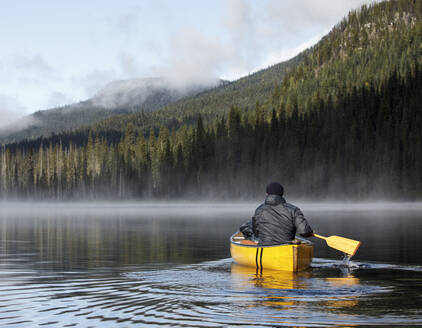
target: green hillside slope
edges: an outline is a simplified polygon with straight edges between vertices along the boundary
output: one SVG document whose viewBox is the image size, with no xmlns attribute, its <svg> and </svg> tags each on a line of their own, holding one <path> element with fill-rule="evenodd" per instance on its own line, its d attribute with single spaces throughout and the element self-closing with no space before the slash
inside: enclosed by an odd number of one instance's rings
<svg viewBox="0 0 422 328">
<path fill-rule="evenodd" d="M 378 89 L 390 77 L 393 72 L 397 72 L 400 77 L 405 77 L 415 69 L 415 63 L 421 62 L 422 46 L 421 42 L 422 28 L 421 22 L 422 16 L 422 2 L 417 0 L 394 0 L 362 7 L 358 10 L 353 11 L 313 48 L 305 58 L 303 63 L 290 72 L 281 85 L 280 105 L 285 107 L 289 113 L 297 103 L 300 111 L 309 111 L 321 99 L 327 100 L 330 96 L 334 102 L 357 87 L 367 87 L 372 86 Z"/>
</svg>

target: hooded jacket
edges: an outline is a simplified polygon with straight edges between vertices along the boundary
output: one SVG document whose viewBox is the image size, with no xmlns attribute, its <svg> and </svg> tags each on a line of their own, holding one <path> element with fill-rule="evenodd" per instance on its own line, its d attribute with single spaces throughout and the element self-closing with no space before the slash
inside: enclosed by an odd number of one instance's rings
<svg viewBox="0 0 422 328">
<path fill-rule="evenodd" d="M 251 221 L 241 226 L 240 231 L 247 237 L 252 237 L 262 246 L 267 246 L 287 243 L 293 240 L 297 234 L 303 237 L 308 237 L 312 236 L 313 232 L 300 209 L 293 205 L 286 202 L 284 198 L 278 195 L 267 195 L 265 202 L 256 209 Z"/>
</svg>

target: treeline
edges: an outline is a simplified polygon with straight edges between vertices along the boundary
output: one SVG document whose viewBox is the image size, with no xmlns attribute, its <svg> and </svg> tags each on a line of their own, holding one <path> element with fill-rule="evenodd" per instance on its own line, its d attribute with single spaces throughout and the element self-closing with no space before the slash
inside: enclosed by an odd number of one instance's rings
<svg viewBox="0 0 422 328">
<path fill-rule="evenodd" d="M 225 199 L 252 197 L 262 194 L 266 183 L 276 179 L 284 184 L 288 193 L 297 197 L 316 198 L 335 197 L 355 199 L 378 197 L 417 199 L 422 197 L 422 114 L 420 101 L 422 97 L 422 74 L 420 65 L 416 61 L 405 78 L 395 71 L 382 86 L 376 87 L 371 84 L 358 88 L 334 102 L 330 97 L 314 99 L 312 110 L 302 113 L 295 102 L 290 115 L 283 106 L 268 112 L 258 104 L 254 109 L 232 107 L 227 118 L 222 117 L 205 127 L 201 115 L 194 126 L 183 126 L 176 131 L 162 127 L 159 132 L 140 133 L 133 125 L 129 125 L 121 138 L 89 132 L 84 145 L 75 145 L 64 137 L 61 141 L 32 147 L 21 146 L 11 149 L 3 146 L 0 152 L 0 190 L 2 197 L 52 198 L 60 199 L 108 197 L 113 198 L 210 198 Z"/>
</svg>

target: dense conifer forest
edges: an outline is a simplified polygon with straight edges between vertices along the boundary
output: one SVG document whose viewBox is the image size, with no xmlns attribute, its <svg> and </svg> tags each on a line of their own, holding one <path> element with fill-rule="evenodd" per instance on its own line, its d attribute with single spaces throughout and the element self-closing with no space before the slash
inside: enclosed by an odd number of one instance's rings
<svg viewBox="0 0 422 328">
<path fill-rule="evenodd" d="M 262 196 L 264 185 L 273 179 L 282 182 L 289 194 L 297 197 L 319 199 L 338 197 L 344 199 L 388 198 L 393 199 L 420 199 L 422 195 L 422 93 L 422 1 L 398 0 L 371 5 L 352 12 L 314 47 L 304 52 L 266 96 L 256 103 L 243 103 L 241 95 L 224 93 L 224 103 L 219 103 L 217 94 L 209 92 L 153 113 L 139 113 L 111 118 L 93 126 L 42 138 L 2 146 L 0 153 L 0 195 L 6 198 L 76 199 L 99 198 L 125 199 L 178 198 L 226 199 Z M 227 108 L 226 99 L 233 99 Z"/>
</svg>

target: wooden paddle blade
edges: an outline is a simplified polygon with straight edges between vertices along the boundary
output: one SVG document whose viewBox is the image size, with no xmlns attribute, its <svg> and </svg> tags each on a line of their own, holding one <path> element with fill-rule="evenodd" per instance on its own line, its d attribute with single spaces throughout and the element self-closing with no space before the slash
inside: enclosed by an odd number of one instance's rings
<svg viewBox="0 0 422 328">
<path fill-rule="evenodd" d="M 338 236 L 330 236 L 325 239 L 327 243 L 327 245 L 340 251 L 350 255 L 351 256 L 355 255 L 355 254 L 359 247 L 361 243 L 362 242 L 358 241 Z"/>
</svg>

